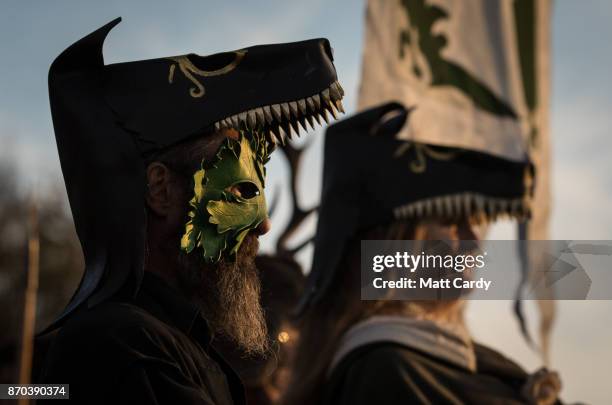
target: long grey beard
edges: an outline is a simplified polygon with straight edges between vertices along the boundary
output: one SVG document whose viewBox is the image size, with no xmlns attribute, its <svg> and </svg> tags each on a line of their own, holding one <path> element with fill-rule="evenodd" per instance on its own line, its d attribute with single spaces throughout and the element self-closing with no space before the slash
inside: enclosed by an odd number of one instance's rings
<svg viewBox="0 0 612 405">
<path fill-rule="evenodd" d="M 254 261 L 258 248 L 257 238 L 249 235 L 245 239 L 237 254 L 236 262 L 228 262 L 224 259 L 213 265 L 205 264 L 198 249 L 188 255 L 181 252 L 179 258 L 180 270 L 178 275 L 181 285 L 195 303 L 199 305 L 213 332 L 223 335 L 238 346 L 247 355 L 261 355 L 267 353 L 269 349 L 266 323 L 263 310 L 260 303 L 260 294 L 261 286 L 258 272 Z"/>
</svg>

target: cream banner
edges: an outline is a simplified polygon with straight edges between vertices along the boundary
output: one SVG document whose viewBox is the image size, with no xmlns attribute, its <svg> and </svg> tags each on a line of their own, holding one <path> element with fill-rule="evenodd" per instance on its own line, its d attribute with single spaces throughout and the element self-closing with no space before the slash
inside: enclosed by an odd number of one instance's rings
<svg viewBox="0 0 612 405">
<path fill-rule="evenodd" d="M 549 129 L 548 120 L 551 0 L 367 0 L 362 76 L 358 102 L 359 110 L 393 100 L 414 108 L 408 123 L 398 136 L 402 138 L 479 150 L 512 159 L 523 159 L 527 153 L 536 165 L 535 190 L 532 221 L 519 227 L 520 239 L 548 239 L 548 221 L 550 208 L 549 173 Z M 545 360 L 548 346 L 548 332 L 552 324 L 554 311 L 553 302 L 540 300 L 540 342 Z M 528 280 L 528 269 L 540 266 L 525 246 L 521 251 L 524 285 Z M 516 307 L 523 329 L 526 325 L 520 306 Z M 554 298 L 542 291 L 541 299 Z"/>
</svg>

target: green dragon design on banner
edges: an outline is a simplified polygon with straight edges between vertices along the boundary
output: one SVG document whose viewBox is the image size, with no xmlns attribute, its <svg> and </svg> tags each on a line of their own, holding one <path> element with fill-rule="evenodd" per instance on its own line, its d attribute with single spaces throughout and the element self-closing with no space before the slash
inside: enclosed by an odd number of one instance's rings
<svg viewBox="0 0 612 405">
<path fill-rule="evenodd" d="M 453 86 L 461 91 L 474 102 L 477 107 L 494 115 L 518 118 L 515 110 L 491 91 L 484 83 L 457 64 L 442 57 L 441 52 L 448 42 L 447 37 L 441 34 L 433 35 L 432 28 L 436 21 L 449 18 L 448 13 L 438 6 L 426 4 L 425 0 L 402 0 L 401 4 L 411 24 L 400 32 L 399 55 L 402 60 L 405 55 L 405 48 L 411 49 L 417 46 L 425 58 L 431 72 L 431 86 Z M 413 63 L 413 72 L 418 78 L 422 78 L 423 72 L 417 65 Z"/>
</svg>

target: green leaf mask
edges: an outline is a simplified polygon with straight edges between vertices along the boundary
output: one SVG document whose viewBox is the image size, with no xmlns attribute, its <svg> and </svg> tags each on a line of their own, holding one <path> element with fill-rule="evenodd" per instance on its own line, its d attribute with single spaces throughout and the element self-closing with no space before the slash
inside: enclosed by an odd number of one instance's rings
<svg viewBox="0 0 612 405">
<path fill-rule="evenodd" d="M 197 247 L 201 247 L 205 261 L 211 263 L 217 263 L 225 251 L 233 261 L 245 236 L 252 230 L 258 227 L 267 218 L 267 208 L 263 191 L 265 186 L 265 163 L 269 160 L 268 145 L 263 134 L 257 131 L 241 131 L 238 140 L 226 139 L 220 148 L 212 162 L 203 161 L 200 169 L 194 173 L 194 196 L 190 202 L 189 220 L 185 227 L 185 232 L 181 239 L 181 249 L 189 254 Z"/>
</svg>

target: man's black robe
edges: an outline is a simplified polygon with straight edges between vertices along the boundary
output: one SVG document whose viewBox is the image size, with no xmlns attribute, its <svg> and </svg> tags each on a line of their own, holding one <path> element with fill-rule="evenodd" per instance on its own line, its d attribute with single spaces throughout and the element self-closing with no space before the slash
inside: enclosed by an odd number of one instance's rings
<svg viewBox="0 0 612 405">
<path fill-rule="evenodd" d="M 99 404 L 121 403 L 132 404 L 241 404 L 245 402 L 242 384 L 236 374 L 210 345 L 211 337 L 207 324 L 197 308 L 188 302 L 176 291 L 155 275 L 146 272 L 142 286 L 136 298 L 131 301 L 116 300 L 103 303 L 90 310 L 82 310 L 69 319 L 59 332 L 48 354 L 43 379 L 45 383 L 70 383 L 70 399 L 78 403 Z"/>
<path fill-rule="evenodd" d="M 519 366 L 499 353 L 482 345 L 474 344 L 474 350 L 476 357 L 476 371 L 470 371 L 400 344 L 387 342 L 380 342 L 359 347 L 346 356 L 334 369 L 326 386 L 323 405 L 348 405 L 383 404 L 387 405 L 412 404 L 484 404 L 515 405 L 528 403 L 521 395 L 521 389 L 528 377 L 527 373 Z"/>
</svg>

